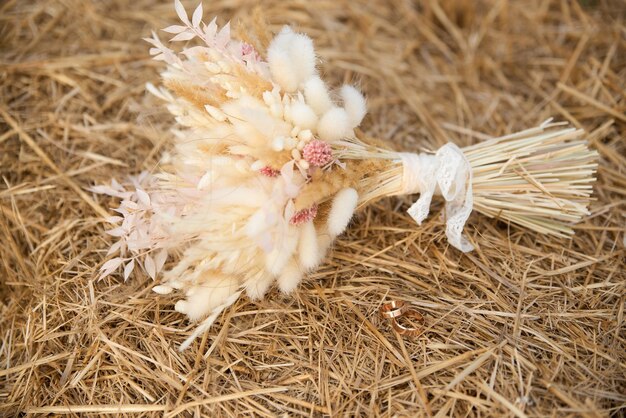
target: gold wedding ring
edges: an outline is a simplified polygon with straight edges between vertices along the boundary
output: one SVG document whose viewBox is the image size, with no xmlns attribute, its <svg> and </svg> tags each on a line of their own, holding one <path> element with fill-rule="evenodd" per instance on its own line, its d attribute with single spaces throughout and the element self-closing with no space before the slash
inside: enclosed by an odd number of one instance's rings
<svg viewBox="0 0 626 418">
<path fill-rule="evenodd" d="M 408 306 L 402 301 L 391 301 L 383 304 L 380 309 L 380 313 L 382 317 L 388 319 L 392 319 L 401 316 L 407 310 Z"/>
<path fill-rule="evenodd" d="M 421 325 L 421 327 L 416 327 L 416 328 L 404 326 L 398 322 L 397 318 L 393 318 L 392 323 L 393 329 L 401 335 L 412 337 L 420 335 L 423 331 L 422 332 L 422 328 L 425 324 L 425 318 L 421 314 L 416 311 L 412 309 L 408 309 L 403 313 L 403 317 L 416 319 Z"/>
<path fill-rule="evenodd" d="M 422 329 L 425 324 L 425 318 L 418 312 L 402 301 L 393 301 L 383 303 L 380 309 L 380 314 L 382 318 L 389 319 L 392 323 L 392 327 L 399 335 L 412 337 L 420 335 L 423 332 Z M 399 323 L 398 319 L 402 317 L 416 319 L 422 325 L 419 327 L 408 327 Z"/>
</svg>

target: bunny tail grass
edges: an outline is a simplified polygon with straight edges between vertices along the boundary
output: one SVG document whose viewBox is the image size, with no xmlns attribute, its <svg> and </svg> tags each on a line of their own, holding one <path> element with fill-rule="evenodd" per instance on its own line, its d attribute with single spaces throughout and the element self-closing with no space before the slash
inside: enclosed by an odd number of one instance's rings
<svg viewBox="0 0 626 418">
<path fill-rule="evenodd" d="M 224 303 L 218 306 L 212 310 L 209 316 L 205 319 L 197 326 L 189 337 L 179 346 L 178 350 L 181 352 L 187 349 L 196 338 L 201 335 L 208 330 L 215 321 L 220 314 L 227 308 L 237 301 L 242 292 L 241 290 L 234 293 L 226 299 Z"/>
</svg>

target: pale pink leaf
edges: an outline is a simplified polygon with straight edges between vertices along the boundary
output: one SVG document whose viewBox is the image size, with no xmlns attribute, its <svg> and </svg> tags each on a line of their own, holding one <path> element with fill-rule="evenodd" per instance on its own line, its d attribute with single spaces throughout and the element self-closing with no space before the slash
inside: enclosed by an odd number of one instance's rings
<svg viewBox="0 0 626 418">
<path fill-rule="evenodd" d="M 156 271 L 157 273 L 161 271 L 166 261 L 168 255 L 167 250 L 163 249 L 157 253 L 155 257 Z"/>
<path fill-rule="evenodd" d="M 213 177 L 211 172 L 207 171 L 200 179 L 198 182 L 197 186 L 196 186 L 198 190 L 202 190 L 211 183 Z"/>
<path fill-rule="evenodd" d="M 281 169 L 280 171 L 282 177 L 286 183 L 291 183 L 293 180 L 294 166 L 294 162 L 292 161 L 288 161 L 290 162 L 285 163 Z"/>
<path fill-rule="evenodd" d="M 107 253 L 107 256 L 117 252 L 122 246 L 124 241 L 120 240 L 111 245 L 111 246 Z"/>
<path fill-rule="evenodd" d="M 102 194 L 117 197 L 121 197 L 120 195 L 120 191 L 116 190 L 113 188 L 109 186 L 105 185 L 99 185 L 88 188 L 89 191 L 99 194 Z"/>
<path fill-rule="evenodd" d="M 146 255 L 144 262 L 144 266 L 147 273 L 152 279 L 155 279 L 156 275 L 156 266 L 154 260 L 150 255 Z"/>
<path fill-rule="evenodd" d="M 113 210 L 113 211 L 121 214 L 125 216 L 127 216 L 129 212 L 128 211 L 126 208 L 120 206 L 120 207 L 111 209 Z"/>
<path fill-rule="evenodd" d="M 182 32 L 186 30 L 187 28 L 186 26 L 178 25 L 172 25 L 162 29 L 163 31 L 168 33 L 177 34 Z"/>
<path fill-rule="evenodd" d="M 94 193 L 101 194 L 109 194 L 115 191 L 108 186 L 100 185 L 94 185 L 96 186 L 92 186 L 87 189 L 88 190 Z"/>
<path fill-rule="evenodd" d="M 217 30 L 216 18 L 213 18 L 213 19 L 204 29 L 205 36 L 207 40 L 211 40 L 215 35 Z"/>
<path fill-rule="evenodd" d="M 116 237 L 121 237 L 125 235 L 126 235 L 126 231 L 122 228 L 120 227 L 105 231 L 107 234 Z"/>
<path fill-rule="evenodd" d="M 114 270 L 107 270 L 105 271 L 101 271 L 100 276 L 99 274 L 99 279 L 103 279 L 110 275 L 113 271 Z"/>
<path fill-rule="evenodd" d="M 105 218 L 105 221 L 109 223 L 114 223 L 112 224 L 118 223 L 123 220 L 123 218 L 119 216 L 112 216 Z"/>
<path fill-rule="evenodd" d="M 135 262 L 136 261 L 132 260 L 128 263 L 127 263 L 124 269 L 124 280 L 127 280 L 130 275 L 132 272 L 135 266 Z"/>
<path fill-rule="evenodd" d="M 137 190 L 136 188 L 137 199 L 138 197 L 139 202 L 146 206 L 150 206 L 151 203 L 150 198 L 147 192 L 146 192 L 142 189 L 138 188 Z"/>
<path fill-rule="evenodd" d="M 196 28 L 198 27 L 201 21 L 203 12 L 202 3 L 200 3 L 197 7 L 193 13 L 192 20 L 192 26 Z"/>
<path fill-rule="evenodd" d="M 230 22 L 228 22 L 219 32 L 217 35 L 215 40 L 216 46 L 223 48 L 230 40 Z"/>
<path fill-rule="evenodd" d="M 114 177 L 111 181 L 111 187 L 119 191 L 125 191 L 124 185 L 123 187 Z"/>
<path fill-rule="evenodd" d="M 143 38 L 143 40 L 150 43 L 156 47 L 160 48 L 164 48 L 167 49 L 165 47 L 160 40 L 157 35 L 156 32 L 152 31 L 152 38 Z"/>
<path fill-rule="evenodd" d="M 180 1 L 181 0 L 175 0 L 175 9 L 178 16 L 181 21 L 186 24 L 189 25 L 190 23 L 184 7 Z"/>
<path fill-rule="evenodd" d="M 102 265 L 100 269 L 102 271 L 109 270 L 113 271 L 119 267 L 122 263 L 123 259 L 119 257 L 117 257 L 110 260 L 109 260 Z"/>
<path fill-rule="evenodd" d="M 192 39 L 197 35 L 193 32 L 191 31 L 187 31 L 181 33 L 169 40 L 172 42 L 183 41 L 187 41 Z"/>
<path fill-rule="evenodd" d="M 153 45 L 158 46 L 156 40 L 152 38 L 148 38 L 146 37 L 147 38 L 143 38 L 141 39 Z"/>
<path fill-rule="evenodd" d="M 123 208 L 134 210 L 138 210 L 139 208 L 139 207 L 136 202 L 134 202 L 129 200 L 125 200 L 121 203 L 120 207 L 125 207 Z"/>
</svg>

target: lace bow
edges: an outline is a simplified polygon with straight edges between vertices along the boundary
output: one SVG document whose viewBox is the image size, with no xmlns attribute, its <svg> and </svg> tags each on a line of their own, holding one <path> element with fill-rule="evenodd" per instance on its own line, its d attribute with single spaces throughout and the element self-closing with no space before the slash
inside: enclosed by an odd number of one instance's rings
<svg viewBox="0 0 626 418">
<path fill-rule="evenodd" d="M 473 204 L 472 187 L 472 171 L 469 163 L 460 148 L 451 143 L 447 143 L 437 151 L 435 155 L 426 154 L 400 153 L 400 159 L 403 165 L 403 189 L 402 194 L 409 194 L 420 193 L 420 197 L 408 210 L 409 215 L 419 224 L 428 216 L 430 203 L 437 187 L 446 201 L 446 235 L 451 245 L 464 252 L 473 250 L 473 246 L 462 233 L 465 224 L 472 211 Z"/>
</svg>

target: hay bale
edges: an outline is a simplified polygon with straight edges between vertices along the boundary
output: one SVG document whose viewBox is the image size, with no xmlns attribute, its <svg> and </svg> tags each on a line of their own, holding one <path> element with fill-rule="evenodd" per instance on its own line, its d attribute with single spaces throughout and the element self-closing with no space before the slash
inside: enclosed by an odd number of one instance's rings
<svg viewBox="0 0 626 418">
<path fill-rule="evenodd" d="M 324 0 L 312 2 L 267 1 L 255 11 L 253 2 L 205 2 L 205 13 L 251 26 L 261 14 L 275 31 L 288 22 L 313 36 L 331 82 L 356 81 L 368 95 L 370 112 L 364 130 L 408 150 L 435 148 L 450 139 L 461 146 L 525 128 L 554 115 L 590 132 L 590 142 L 601 156 L 592 214 L 577 226 L 573 240 L 546 238 L 474 214 L 468 232 L 480 248 L 464 256 L 447 245 L 437 216 L 418 229 L 405 212 L 409 201 L 384 200 L 360 214 L 325 264 L 290 298 L 275 293 L 258 304 L 242 298 L 203 339 L 181 354 L 175 349 L 193 327 L 174 311 L 170 299 L 152 294 L 150 278 L 140 272 L 125 283 L 118 276 L 95 280 L 109 243 L 101 217 L 112 202 L 87 192 L 86 187 L 143 170 L 157 170 L 160 154 L 166 150 L 171 116 L 143 91 L 145 82 L 156 82 L 159 64 L 150 60 L 141 37 L 176 20 L 171 2 L 115 0 L 88 2 L 80 0 L 8 1 L 0 6 L 0 177 L 0 414 L 118 412 L 146 416 L 173 416 L 179 412 L 209 416 L 242 415 L 430 415 L 532 416 L 547 415 L 602 416 L 623 414 L 626 403 L 626 352 L 624 318 L 626 275 L 624 267 L 626 184 L 626 46 L 622 4 L 618 1 L 422 1 L 417 6 L 407 2 Z M 417 305 L 428 319 L 428 330 L 418 339 L 400 339 L 376 313 L 385 297 L 401 298 Z"/>
</svg>

